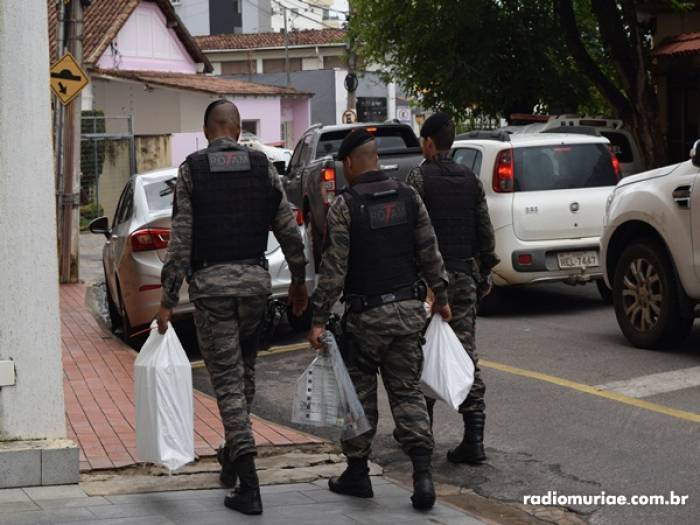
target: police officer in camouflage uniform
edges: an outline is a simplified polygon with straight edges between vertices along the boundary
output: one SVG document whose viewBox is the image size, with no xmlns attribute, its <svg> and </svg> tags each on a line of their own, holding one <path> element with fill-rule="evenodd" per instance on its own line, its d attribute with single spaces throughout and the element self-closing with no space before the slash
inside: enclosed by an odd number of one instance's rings
<svg viewBox="0 0 700 525">
<path fill-rule="evenodd" d="M 434 113 L 426 120 L 421 130 L 421 141 L 425 162 L 410 172 L 406 180 L 422 197 L 432 221 L 449 275 L 448 297 L 452 312 L 451 326 L 474 363 L 475 369 L 474 382 L 468 396 L 459 409 L 464 421 L 464 436 L 462 442 L 447 454 L 448 460 L 454 463 L 480 463 L 486 459 L 483 444 L 485 413 L 484 394 L 486 388 L 481 377 L 475 343 L 475 324 L 478 299 L 489 293 L 491 286 L 490 271 L 499 261 L 494 252 L 495 238 L 481 181 L 471 170 L 453 161 L 449 154 L 455 137 L 454 123 L 446 113 Z M 428 408 L 432 419 L 435 400 L 428 399 Z"/>
<path fill-rule="evenodd" d="M 329 487 L 334 492 L 361 497 L 372 497 L 373 493 L 368 471 L 368 459 L 378 420 L 377 399 L 377 372 L 381 373 L 402 447 L 412 460 L 414 471 L 413 506 L 418 509 L 432 508 L 435 500 L 431 469 L 433 442 L 425 400 L 419 388 L 423 360 L 421 334 L 427 317 L 423 302 L 427 290 L 421 276 L 436 293 L 435 309 L 446 319 L 450 318 L 446 289 L 447 276 L 427 212 L 419 196 L 414 190 L 379 171 L 377 148 L 373 135 L 361 128 L 347 135 L 339 148 L 338 158 L 343 161 L 345 175 L 350 187 L 335 199 L 327 213 L 327 234 L 317 287 L 313 299 L 313 324 L 309 337 L 312 347 L 318 348 L 330 311 L 342 293 L 346 309 L 343 337 L 343 352 L 348 370 L 372 429 L 366 433 L 341 443 L 349 465 L 342 475 L 329 481 Z"/>
<path fill-rule="evenodd" d="M 278 173 L 263 154 L 238 145 L 240 118 L 236 105 L 226 100 L 216 100 L 206 109 L 204 123 L 204 132 L 209 142 L 208 148 L 191 154 L 179 168 L 173 210 L 171 239 L 161 277 L 163 290 L 160 310 L 157 318 L 160 332 L 166 331 L 173 307 L 177 305 L 183 278 L 188 274 L 190 299 L 195 307 L 194 317 L 200 349 L 214 388 L 225 431 L 226 444 L 222 451 L 222 482 L 232 488 L 239 481 L 238 488 L 225 497 L 225 505 L 246 514 L 261 514 L 262 508 L 254 459 L 256 448 L 250 425 L 249 412 L 255 390 L 254 371 L 258 341 L 258 332 L 265 313 L 271 286 L 265 255 L 269 231 L 273 231 L 283 250 L 292 275 L 289 296 L 294 314 L 299 315 L 305 310 L 308 300 L 305 284 L 305 257 L 301 235 L 280 183 Z"/>
</svg>

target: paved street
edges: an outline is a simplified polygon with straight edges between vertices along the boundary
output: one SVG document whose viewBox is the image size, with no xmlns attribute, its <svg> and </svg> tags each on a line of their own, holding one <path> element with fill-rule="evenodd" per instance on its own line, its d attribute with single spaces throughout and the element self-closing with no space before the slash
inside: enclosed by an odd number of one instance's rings
<svg viewBox="0 0 700 525">
<path fill-rule="evenodd" d="M 691 497 L 685 506 L 571 506 L 583 518 L 595 524 L 658 523 L 663 520 L 676 524 L 696 523 L 700 505 L 700 331 L 700 324 L 682 348 L 668 351 L 644 351 L 630 347 L 619 331 L 612 308 L 602 304 L 593 286 L 574 288 L 562 285 L 547 285 L 509 292 L 507 309 L 495 317 L 478 319 L 478 340 L 487 388 L 487 464 L 479 467 L 456 467 L 445 462 L 445 452 L 461 438 L 461 419 L 447 407 L 438 403 L 435 430 L 437 438 L 436 465 L 439 479 L 474 491 L 493 500 L 522 503 L 523 495 L 544 495 L 553 490 L 560 495 L 648 495 L 668 495 L 670 491 Z M 262 353 L 258 368 L 259 385 L 254 412 L 262 417 L 290 425 L 290 403 L 296 379 L 310 361 L 313 354 L 304 350 L 268 354 Z M 391 437 L 392 425 L 386 398 L 382 390 L 381 420 L 375 450 L 375 461 L 384 466 L 389 474 L 409 474 L 411 467 Z M 204 368 L 194 369 L 195 385 L 206 393 L 211 390 Z M 184 330 L 183 341 L 194 361 L 198 358 L 193 333 Z M 272 343 L 282 345 L 303 341 L 305 335 L 284 333 Z M 305 429 L 328 438 L 337 436 L 322 429 Z M 595 385 L 606 389 L 602 398 Z M 90 257 L 89 249 L 84 249 L 83 257 Z"/>
<path fill-rule="evenodd" d="M 582 517 L 594 524 L 697 523 L 700 510 L 700 365 L 700 325 L 682 349 L 663 352 L 642 351 L 629 347 L 620 333 L 611 307 L 601 304 L 594 286 L 575 288 L 556 285 L 511 292 L 509 309 L 499 316 L 480 320 L 478 337 L 487 388 L 487 452 L 490 460 L 480 468 L 450 466 L 444 458 L 447 449 L 459 442 L 462 420 L 444 405 L 438 404 L 435 431 L 437 443 L 436 461 L 439 479 L 474 490 L 479 494 L 496 500 L 522 502 L 523 495 L 543 495 L 552 490 L 561 495 L 596 495 L 602 493 L 617 495 L 668 495 L 671 490 L 691 497 L 685 506 L 573 506 Z M 313 356 L 309 352 L 299 351 L 261 357 L 258 368 L 259 386 L 254 411 L 262 417 L 289 424 L 291 398 L 295 381 Z M 374 453 L 376 461 L 385 467 L 388 473 L 409 473 L 409 464 L 390 436 L 393 427 L 383 391 L 382 416 Z M 594 395 L 596 385 L 606 385 L 628 394 L 613 399 Z M 205 371 L 195 370 L 196 383 L 204 390 L 208 388 Z M 633 397 L 648 394 L 638 384 L 656 384 L 653 396 Z M 639 381 L 646 376 L 680 370 L 688 371 Z M 646 409 L 635 405 L 638 401 L 652 403 Z"/>
</svg>

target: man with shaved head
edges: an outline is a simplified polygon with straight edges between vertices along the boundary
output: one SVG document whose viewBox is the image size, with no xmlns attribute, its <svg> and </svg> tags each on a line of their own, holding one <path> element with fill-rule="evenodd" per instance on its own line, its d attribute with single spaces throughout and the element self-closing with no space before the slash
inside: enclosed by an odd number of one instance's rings
<svg viewBox="0 0 700 525">
<path fill-rule="evenodd" d="M 226 442 L 218 457 L 222 465 L 221 482 L 231 488 L 239 484 L 225 499 L 226 506 L 246 514 L 261 514 L 262 506 L 254 459 L 256 448 L 250 425 L 249 412 L 255 390 L 254 372 L 259 332 L 265 313 L 271 285 L 265 253 L 270 229 L 274 233 L 285 255 L 292 278 L 289 290 L 289 298 L 293 314 L 299 316 L 307 307 L 304 246 L 294 216 L 285 196 L 277 173 L 264 154 L 238 145 L 240 117 L 237 107 L 230 101 L 223 99 L 211 102 L 204 113 L 204 132 L 209 144 L 207 148 L 189 155 L 179 169 L 174 200 L 171 238 L 161 276 L 162 288 L 161 308 L 157 317 L 160 333 L 167 331 L 172 309 L 177 305 L 184 276 L 188 276 L 190 301 L 195 305 L 194 316 L 200 349 L 214 388 L 224 426 Z"/>
<path fill-rule="evenodd" d="M 377 397 L 377 372 L 381 374 L 389 399 L 399 441 L 414 466 L 414 492 L 411 499 L 415 509 L 430 509 L 435 501 L 431 462 L 433 440 L 425 399 L 419 387 L 423 360 L 421 335 L 426 319 L 426 312 L 423 304 L 428 286 L 435 292 L 434 310 L 448 320 L 451 316 L 446 290 L 447 275 L 427 211 L 415 190 L 387 176 L 378 169 L 377 146 L 373 135 L 362 127 L 347 135 L 340 147 L 338 157 L 343 163 L 344 173 L 350 187 L 333 201 L 327 216 L 327 233 L 317 286 L 313 300 L 313 324 L 309 337 L 312 347 L 318 348 L 332 308 L 342 293 L 346 309 L 344 318 L 343 347 L 347 367 L 371 427 L 371 431 L 341 443 L 349 465 L 342 475 L 329 481 L 329 487 L 333 492 L 366 498 L 374 496 L 368 472 L 368 458 L 378 422 Z"/>
</svg>

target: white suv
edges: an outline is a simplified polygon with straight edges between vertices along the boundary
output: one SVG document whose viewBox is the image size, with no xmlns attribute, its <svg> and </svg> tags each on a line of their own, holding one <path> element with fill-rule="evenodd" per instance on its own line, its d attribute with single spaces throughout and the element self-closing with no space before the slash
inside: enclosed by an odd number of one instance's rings
<svg viewBox="0 0 700 525">
<path fill-rule="evenodd" d="M 603 271 L 599 263 L 599 239 L 602 232 L 606 201 L 620 177 L 620 167 L 607 139 L 591 128 L 571 127 L 568 133 L 543 133 L 510 135 L 504 132 L 473 132 L 454 143 L 452 154 L 455 161 L 469 167 L 482 180 L 496 237 L 496 251 L 501 261 L 493 270 L 494 291 L 480 303 L 480 314 L 487 315 L 497 309 L 501 300 L 503 287 L 543 282 L 560 281 L 574 285 L 596 281 L 604 300 L 610 300 L 610 292 L 603 281 Z"/>
<path fill-rule="evenodd" d="M 622 331 L 632 344 L 641 348 L 662 348 L 679 343 L 689 334 L 695 315 L 695 306 L 700 300 L 700 189 L 700 140 L 691 151 L 691 159 L 685 162 L 645 172 L 622 180 L 609 199 L 606 214 L 606 225 L 601 243 L 602 263 L 606 273 L 606 280 L 612 288 L 616 315 Z"/>
</svg>

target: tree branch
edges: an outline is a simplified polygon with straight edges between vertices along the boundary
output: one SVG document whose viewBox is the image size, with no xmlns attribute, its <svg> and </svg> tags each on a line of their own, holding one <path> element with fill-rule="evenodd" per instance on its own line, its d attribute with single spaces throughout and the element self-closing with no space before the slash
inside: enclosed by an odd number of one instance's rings
<svg viewBox="0 0 700 525">
<path fill-rule="evenodd" d="M 623 119 L 632 113 L 633 109 L 629 100 L 625 96 L 603 72 L 590 55 L 582 42 L 577 24 L 576 17 L 571 0 L 555 0 L 555 10 L 558 16 L 569 50 L 582 72 L 586 74 L 601 92 L 611 105 L 616 108 Z"/>
</svg>

